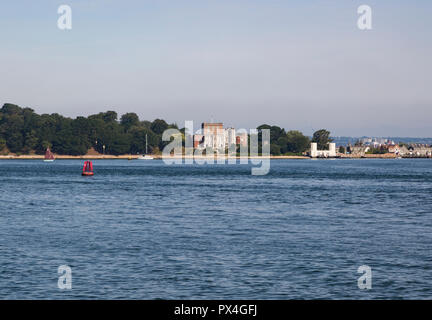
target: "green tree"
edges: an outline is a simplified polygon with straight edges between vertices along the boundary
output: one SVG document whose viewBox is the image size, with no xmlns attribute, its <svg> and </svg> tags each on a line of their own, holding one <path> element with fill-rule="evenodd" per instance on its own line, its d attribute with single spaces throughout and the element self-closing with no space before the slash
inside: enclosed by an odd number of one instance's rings
<svg viewBox="0 0 432 320">
<path fill-rule="evenodd" d="M 279 137 L 276 144 L 280 147 L 280 153 L 283 154 L 287 153 L 288 151 L 288 137 L 286 135 L 282 135 L 284 136 Z"/>
<path fill-rule="evenodd" d="M 6 146 L 6 140 L 4 138 L 0 137 L 0 151 L 4 150 Z"/>
<path fill-rule="evenodd" d="M 36 147 L 38 142 L 38 139 L 34 130 L 32 130 L 26 134 L 24 140 L 24 146 L 23 150 L 25 153 L 29 153 L 31 151 L 35 150 Z"/>
<path fill-rule="evenodd" d="M 280 155 L 280 146 L 276 144 L 271 144 L 270 147 L 270 154 L 273 155 Z"/>
<path fill-rule="evenodd" d="M 306 151 L 310 144 L 310 139 L 304 135 L 300 131 L 294 130 L 292 130 L 287 132 L 286 137 L 287 135 L 287 150 L 288 152 L 297 153 L 301 153 L 305 151 Z"/>
<path fill-rule="evenodd" d="M 139 125 L 139 118 L 137 114 L 135 113 L 127 113 L 123 115 L 122 115 L 120 120 L 120 124 L 124 127 L 126 132 L 132 127 L 135 126 Z"/>
<path fill-rule="evenodd" d="M 21 152 L 22 152 L 23 146 L 23 137 L 21 133 L 19 132 L 11 132 L 8 137 L 7 140 L 7 146 L 10 151 L 14 153 Z"/>
<path fill-rule="evenodd" d="M 39 115 L 29 108 L 23 108 L 6 102 L 0 110 L 0 149 L 7 149 L 15 153 L 24 153 L 35 152 L 42 155 L 48 146 L 57 154 L 83 155 L 92 147 L 100 153 L 112 154 L 141 153 L 145 151 L 146 135 L 148 139 L 148 151 L 158 153 L 168 142 L 162 141 L 162 133 L 169 128 L 178 128 L 176 124 L 169 124 L 161 119 L 157 119 L 152 122 L 148 121 L 140 121 L 138 116 L 134 113 L 126 113 L 117 122 L 117 113 L 113 111 L 103 112 L 86 117 L 68 118 L 55 113 Z M 270 143 L 271 153 L 275 155 L 282 153 L 293 152 L 297 153 L 304 151 L 310 140 L 298 131 L 291 131 L 287 132 L 282 127 L 266 125 L 258 127 L 258 138 L 261 143 L 263 129 L 270 129 Z M 184 141 L 184 128 L 181 132 Z"/>
<path fill-rule="evenodd" d="M 169 128 L 169 126 L 165 121 L 160 119 L 157 119 L 153 121 L 150 128 L 153 132 L 159 135 L 163 135 L 162 134 L 165 130 Z"/>
<path fill-rule="evenodd" d="M 48 141 L 44 140 L 45 141 L 39 140 L 37 145 L 36 146 L 35 150 L 36 154 L 44 154 L 47 148 L 52 148 L 52 144 Z"/>
<path fill-rule="evenodd" d="M 118 117 L 117 113 L 114 111 L 108 111 L 104 113 L 102 113 L 102 117 L 105 122 L 116 122 Z"/>
<path fill-rule="evenodd" d="M 323 129 L 316 131 L 313 135 L 312 142 L 316 142 L 319 150 L 324 150 L 328 149 L 328 144 L 334 140 L 330 139 L 330 132 L 324 129 Z"/>
<path fill-rule="evenodd" d="M 273 143 L 277 143 L 277 140 L 281 137 L 285 136 L 285 134 L 286 134 L 284 129 L 277 126 L 272 126 L 265 124 L 264 124 L 257 127 L 258 132 L 260 132 L 264 129 L 269 129 L 270 131 L 270 142 Z"/>
<path fill-rule="evenodd" d="M 149 129 L 138 126 L 135 126 L 130 129 L 129 133 L 131 134 L 131 150 L 130 150 L 132 154 L 140 153 L 144 153 L 146 150 L 146 136 L 148 144 L 147 152 L 152 153 L 155 148 L 159 145 L 159 136 L 154 133 Z"/>
<path fill-rule="evenodd" d="M 14 104 L 6 103 L 5 103 L 0 111 L 1 113 L 5 115 L 20 114 L 22 111 L 22 109 L 18 106 Z"/>
</svg>

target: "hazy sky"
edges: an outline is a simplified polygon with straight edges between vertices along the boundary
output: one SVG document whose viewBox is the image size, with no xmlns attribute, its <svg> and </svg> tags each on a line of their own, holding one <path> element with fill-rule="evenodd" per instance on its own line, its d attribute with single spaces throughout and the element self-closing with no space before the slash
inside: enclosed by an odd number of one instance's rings
<svg viewBox="0 0 432 320">
<path fill-rule="evenodd" d="M 313 1 L 231 0 L 151 0 L 130 1 L 94 0 L 18 0 L 0 2 L 0 103 L 9 102 L 33 108 L 38 113 L 60 113 L 68 116 L 87 115 L 111 109 L 120 113 L 135 112 L 143 119 L 152 120 L 159 117 L 183 126 L 184 120 L 194 120 L 196 124 L 213 119 L 235 127 L 253 128 L 262 123 L 276 124 L 289 129 L 299 129 L 310 135 L 315 129 L 328 128 L 334 135 L 419 136 L 432 136 L 432 1 L 366 0 Z M 357 28 L 357 7 L 365 3 L 372 7 L 373 30 L 362 31 Z M 63 3 L 72 7 L 72 30 L 62 31 L 57 28 L 57 9 Z"/>
</svg>

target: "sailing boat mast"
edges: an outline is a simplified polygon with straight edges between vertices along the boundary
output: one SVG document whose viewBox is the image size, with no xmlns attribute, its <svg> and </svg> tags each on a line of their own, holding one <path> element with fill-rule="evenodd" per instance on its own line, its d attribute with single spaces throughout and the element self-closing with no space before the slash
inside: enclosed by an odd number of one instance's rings
<svg viewBox="0 0 432 320">
<path fill-rule="evenodd" d="M 148 137 L 146 133 L 146 149 L 145 154 L 137 158 L 137 159 L 142 160 L 150 160 L 155 159 L 152 156 L 148 155 Z"/>
</svg>

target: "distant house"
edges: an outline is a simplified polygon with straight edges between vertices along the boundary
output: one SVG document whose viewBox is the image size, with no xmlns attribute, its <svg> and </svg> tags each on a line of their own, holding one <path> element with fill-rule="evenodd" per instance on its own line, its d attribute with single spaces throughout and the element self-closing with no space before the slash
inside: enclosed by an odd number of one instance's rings
<svg viewBox="0 0 432 320">
<path fill-rule="evenodd" d="M 195 149 L 199 148 L 202 143 L 203 143 L 204 139 L 204 135 L 200 134 L 195 134 L 193 137 L 193 145 L 194 149 Z"/>
<path fill-rule="evenodd" d="M 411 145 L 408 147 L 409 153 L 409 155 L 413 156 L 422 157 L 432 157 L 432 147 L 420 144 L 413 144 L 415 145 Z"/>
<path fill-rule="evenodd" d="M 406 155 L 408 155 L 410 152 L 408 148 L 409 147 L 404 146 L 406 145 L 401 145 L 403 146 L 400 146 L 400 154 L 401 156 Z"/>
<path fill-rule="evenodd" d="M 368 152 L 370 149 L 370 147 L 362 146 L 351 146 L 350 149 L 351 154 L 357 156 L 364 156 L 366 152 Z"/>
<path fill-rule="evenodd" d="M 400 149 L 399 145 L 395 144 L 397 145 L 391 145 L 387 146 L 387 149 L 389 153 L 393 153 L 399 155 L 401 150 Z"/>
</svg>

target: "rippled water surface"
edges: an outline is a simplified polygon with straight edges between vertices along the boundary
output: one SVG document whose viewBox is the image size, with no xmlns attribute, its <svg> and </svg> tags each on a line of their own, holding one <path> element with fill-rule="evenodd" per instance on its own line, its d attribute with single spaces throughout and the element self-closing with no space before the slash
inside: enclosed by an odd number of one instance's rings
<svg viewBox="0 0 432 320">
<path fill-rule="evenodd" d="M 0 162 L 0 299 L 52 298 L 57 299 L 83 298 L 180 299 L 358 299 L 377 298 L 432 299 L 432 160 L 404 159 L 400 160 L 272 160 L 270 173 L 265 176 L 252 176 L 248 165 L 187 165 L 167 166 L 161 161 L 94 160 L 95 177 L 81 177 L 82 161 L 60 161 L 53 162 L 6 160 Z M 57 267 L 65 264 L 72 268 L 72 290 L 60 290 L 57 286 Z M 371 266 L 373 275 L 372 290 L 359 290 L 357 268 L 362 265 Z"/>
</svg>

